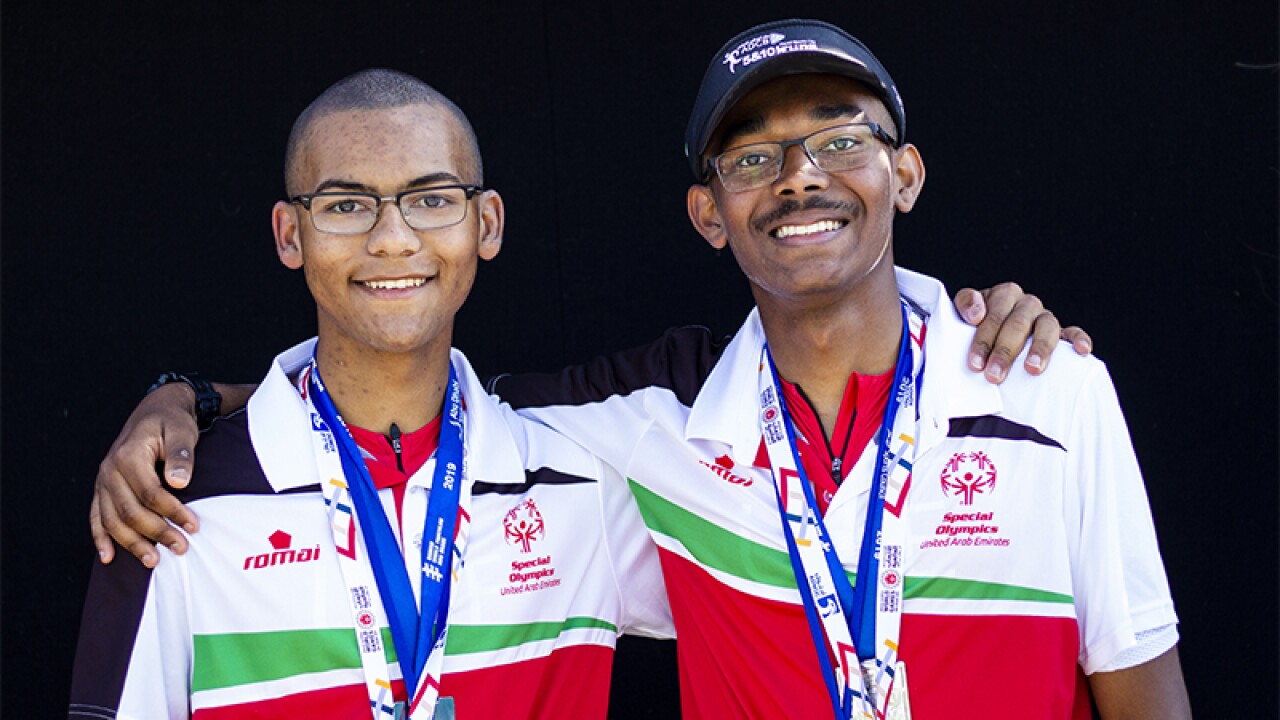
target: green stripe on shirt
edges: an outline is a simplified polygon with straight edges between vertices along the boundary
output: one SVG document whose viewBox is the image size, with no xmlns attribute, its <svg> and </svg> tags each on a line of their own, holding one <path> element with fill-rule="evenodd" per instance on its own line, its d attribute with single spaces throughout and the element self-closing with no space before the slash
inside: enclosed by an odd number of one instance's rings
<svg viewBox="0 0 1280 720">
<path fill-rule="evenodd" d="M 565 632 L 578 629 L 602 629 L 616 635 L 617 626 L 607 621 L 589 617 L 573 617 L 560 622 L 540 622 L 500 625 L 474 625 L 450 626 L 446 646 L 446 653 L 451 656 L 482 652 L 495 651 L 518 646 L 527 643 L 555 639 Z"/>
<path fill-rule="evenodd" d="M 628 480 L 646 525 L 653 531 L 679 540 L 698 563 L 741 579 L 782 588 L 795 589 L 796 583 L 788 554 L 741 537 L 656 494 L 633 480 Z M 999 599 L 1015 601 L 1071 604 L 1073 600 L 1070 595 L 1033 588 L 985 581 L 936 577 L 909 577 L 905 579 L 904 598 L 939 599 Z M 856 581 L 855 573 L 847 573 L 851 584 Z"/>
<path fill-rule="evenodd" d="M 754 582 L 782 588 L 794 589 L 796 585 L 788 554 L 741 537 L 679 506 L 649 490 L 633 480 L 628 480 L 646 525 L 652 530 L 679 540 L 698 562 L 707 567 Z"/>
<path fill-rule="evenodd" d="M 1015 601 L 1072 604 L 1073 598 L 1069 595 L 1027 587 L 991 582 L 939 577 L 907 577 L 904 582 L 904 598 L 1007 600 Z"/>
<path fill-rule="evenodd" d="M 349 628 L 200 635 L 193 637 L 194 660 L 191 692 L 204 691 L 272 681 L 304 674 L 346 669 L 359 669 L 361 664 L 353 630 Z M 512 624 L 450 626 L 445 653 L 450 656 L 503 650 L 527 643 L 554 639 L 566 632 L 581 629 L 600 629 L 616 635 L 618 626 L 607 621 L 589 617 L 573 617 L 560 622 L 539 622 Z M 398 662 L 389 628 L 382 628 L 381 633 L 388 664 Z"/>
<path fill-rule="evenodd" d="M 361 667 L 361 661 L 352 628 L 199 635 L 193 636 L 193 653 L 192 692 L 277 680 L 298 675 Z M 382 639 L 388 664 L 398 662 L 389 629 L 382 628 Z"/>
</svg>

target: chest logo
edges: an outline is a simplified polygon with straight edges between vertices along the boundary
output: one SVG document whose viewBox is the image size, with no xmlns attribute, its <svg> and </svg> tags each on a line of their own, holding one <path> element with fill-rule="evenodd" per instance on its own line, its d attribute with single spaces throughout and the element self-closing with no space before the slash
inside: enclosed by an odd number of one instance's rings
<svg viewBox="0 0 1280 720">
<path fill-rule="evenodd" d="M 292 549 L 292 535 L 278 529 L 267 538 L 273 551 L 246 557 L 244 561 L 243 570 L 259 569 L 279 565 L 310 562 L 319 560 L 320 554 L 319 544 L 312 548 Z"/>
<path fill-rule="evenodd" d="M 983 451 L 955 453 L 944 466 L 940 478 L 941 488 L 945 494 L 961 498 L 961 505 L 968 506 L 973 504 L 975 496 L 989 494 L 994 491 L 996 485 L 997 471 L 993 461 Z"/>
<path fill-rule="evenodd" d="M 503 521 L 505 541 L 510 545 L 518 545 L 523 553 L 530 553 L 533 542 L 541 540 L 545 535 L 545 526 L 543 518 L 535 503 L 532 499 L 526 499 L 507 513 Z"/>
<path fill-rule="evenodd" d="M 735 474 L 730 471 L 735 467 L 735 463 L 727 454 L 716 458 L 714 464 L 699 459 L 699 463 L 710 470 L 718 476 L 732 484 L 748 487 L 754 483 L 751 479 Z"/>
</svg>

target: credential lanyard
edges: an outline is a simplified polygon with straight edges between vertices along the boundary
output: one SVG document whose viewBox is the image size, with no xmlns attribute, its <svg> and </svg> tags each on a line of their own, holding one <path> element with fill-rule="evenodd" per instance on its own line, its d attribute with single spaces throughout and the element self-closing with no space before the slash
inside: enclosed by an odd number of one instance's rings
<svg viewBox="0 0 1280 720">
<path fill-rule="evenodd" d="M 828 534 L 798 452 L 794 424 L 788 411 L 767 344 L 762 351 L 760 379 L 761 426 L 774 475 L 776 494 L 792 567 L 836 717 L 851 718 L 857 706 L 862 717 L 883 717 L 892 680 L 901 610 L 901 511 L 914 454 L 915 387 L 924 356 L 918 339 L 923 337 L 923 321 L 903 303 L 903 330 L 892 387 L 878 435 L 878 447 L 860 550 L 856 586 L 850 583 Z"/>
<path fill-rule="evenodd" d="M 347 486 L 380 597 L 388 619 L 401 671 L 410 700 L 407 716 L 417 718 L 416 709 L 426 699 L 423 717 L 430 717 L 438 692 L 438 678 L 423 676 L 434 649 L 442 654 L 442 643 L 447 626 L 455 532 L 459 513 L 463 468 L 463 436 L 460 386 L 451 364 L 433 478 L 422 537 L 420 594 L 417 605 L 400 548 L 359 449 L 343 423 L 327 393 L 313 359 L 307 385 L 314 412 L 327 428 L 314 427 L 317 432 L 329 431 L 336 444 Z M 341 544 L 338 553 L 355 560 L 353 542 L 344 554 Z M 376 718 L 381 703 L 370 697 Z"/>
</svg>

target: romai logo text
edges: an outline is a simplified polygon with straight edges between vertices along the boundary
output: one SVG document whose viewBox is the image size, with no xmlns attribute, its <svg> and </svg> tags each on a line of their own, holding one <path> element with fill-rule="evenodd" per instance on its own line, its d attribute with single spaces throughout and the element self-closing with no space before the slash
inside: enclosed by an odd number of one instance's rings
<svg viewBox="0 0 1280 720">
<path fill-rule="evenodd" d="M 320 549 L 318 544 L 313 547 L 296 550 L 291 548 L 292 538 L 289 534 L 281 530 L 277 530 L 267 538 L 273 550 L 244 558 L 243 570 L 261 569 L 274 566 L 317 561 L 320 556 Z"/>
</svg>

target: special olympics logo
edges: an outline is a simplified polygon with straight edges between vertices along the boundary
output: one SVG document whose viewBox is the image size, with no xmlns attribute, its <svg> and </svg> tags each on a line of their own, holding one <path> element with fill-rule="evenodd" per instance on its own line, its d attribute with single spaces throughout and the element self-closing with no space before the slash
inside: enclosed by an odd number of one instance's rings
<svg viewBox="0 0 1280 720">
<path fill-rule="evenodd" d="M 504 531 L 504 536 L 508 544 L 520 546 L 522 552 L 527 553 L 531 552 L 530 546 L 532 542 L 543 538 L 545 534 L 545 526 L 542 516 L 533 500 L 528 498 L 506 514 L 503 521 Z"/>
<path fill-rule="evenodd" d="M 357 624 L 363 629 L 369 629 L 373 628 L 375 621 L 373 614 L 368 611 L 361 611 L 357 617 Z"/>
<path fill-rule="evenodd" d="M 986 494 L 993 491 L 996 483 L 997 471 L 991 459 L 984 452 L 976 451 L 967 453 L 957 453 L 945 464 L 940 477 L 942 490 L 949 495 L 961 497 L 961 504 L 966 506 L 973 505 L 975 494 Z"/>
</svg>

